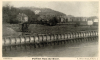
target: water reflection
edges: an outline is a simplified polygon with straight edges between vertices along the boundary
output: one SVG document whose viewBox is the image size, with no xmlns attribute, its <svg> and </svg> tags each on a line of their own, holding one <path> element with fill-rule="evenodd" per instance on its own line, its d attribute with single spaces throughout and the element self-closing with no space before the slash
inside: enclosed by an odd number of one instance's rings
<svg viewBox="0 0 100 60">
<path fill-rule="evenodd" d="M 57 45 L 51 45 L 53 46 L 49 45 L 44 47 L 37 48 L 31 47 L 31 48 L 30 50 L 28 46 L 26 50 L 25 49 L 21 49 L 9 51 L 3 51 L 3 56 L 6 57 L 26 57 L 24 56 L 29 57 L 97 57 L 98 55 L 98 42 L 94 41 L 89 41 L 87 42 L 80 42 L 74 43 L 76 42 L 72 43 L 68 43 L 64 44 L 59 43 L 59 45 L 55 44 Z"/>
</svg>

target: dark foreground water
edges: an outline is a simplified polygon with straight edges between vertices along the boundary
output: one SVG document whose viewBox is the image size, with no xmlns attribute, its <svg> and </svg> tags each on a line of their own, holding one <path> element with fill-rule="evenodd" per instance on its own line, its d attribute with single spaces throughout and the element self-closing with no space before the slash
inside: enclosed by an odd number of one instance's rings
<svg viewBox="0 0 100 60">
<path fill-rule="evenodd" d="M 51 46 L 49 44 L 49 46 L 38 48 L 34 48 L 28 49 L 29 48 L 25 49 L 22 49 L 21 51 L 21 49 L 9 51 L 3 51 L 3 57 L 97 57 L 98 55 L 98 42 L 94 41 L 87 41 L 89 42 L 84 42 L 70 43 L 63 44 L 57 45 L 53 46 L 55 45 Z"/>
</svg>

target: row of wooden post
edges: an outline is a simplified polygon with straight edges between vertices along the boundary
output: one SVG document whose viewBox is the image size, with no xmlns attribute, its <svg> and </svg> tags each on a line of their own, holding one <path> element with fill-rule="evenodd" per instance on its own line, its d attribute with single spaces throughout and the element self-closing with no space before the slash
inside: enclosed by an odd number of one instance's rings
<svg viewBox="0 0 100 60">
<path fill-rule="evenodd" d="M 15 37 L 3 38 L 2 43 L 3 46 L 10 46 L 15 45 L 28 44 L 40 43 L 47 42 L 57 41 L 64 40 L 74 39 L 79 38 L 84 38 L 89 37 L 98 36 L 98 31 L 81 31 L 79 32 L 74 32 L 62 34 L 46 35 L 33 36 L 21 37 Z"/>
</svg>

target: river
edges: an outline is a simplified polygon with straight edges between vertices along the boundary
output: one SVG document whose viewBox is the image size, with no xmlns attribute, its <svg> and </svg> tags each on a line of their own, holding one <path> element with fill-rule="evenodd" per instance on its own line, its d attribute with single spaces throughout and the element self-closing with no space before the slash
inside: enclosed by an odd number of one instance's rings
<svg viewBox="0 0 100 60">
<path fill-rule="evenodd" d="M 49 46 L 38 48 L 34 48 L 28 49 L 28 47 L 26 51 L 25 49 L 19 50 L 5 51 L 3 51 L 3 57 L 97 57 L 98 55 L 98 42 L 96 41 L 87 41 L 89 42 L 84 42 L 70 43 L 63 44 L 57 45 Z"/>
</svg>

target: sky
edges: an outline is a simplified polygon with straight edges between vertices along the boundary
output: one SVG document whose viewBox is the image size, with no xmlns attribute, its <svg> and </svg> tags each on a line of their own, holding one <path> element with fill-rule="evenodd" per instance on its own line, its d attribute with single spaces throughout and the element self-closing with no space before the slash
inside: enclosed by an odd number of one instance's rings
<svg viewBox="0 0 100 60">
<path fill-rule="evenodd" d="M 66 14 L 67 15 L 72 15 L 78 17 L 87 17 L 94 16 L 98 16 L 99 12 L 98 13 L 99 7 L 99 2 L 97 1 L 81 1 L 83 2 L 79 1 L 72 1 L 74 2 L 70 1 L 8 1 L 10 2 L 4 1 L 3 4 L 3 6 L 7 4 L 9 4 L 15 7 L 33 7 L 31 6 L 42 8 L 49 8 L 54 10 L 59 11 Z"/>
</svg>

